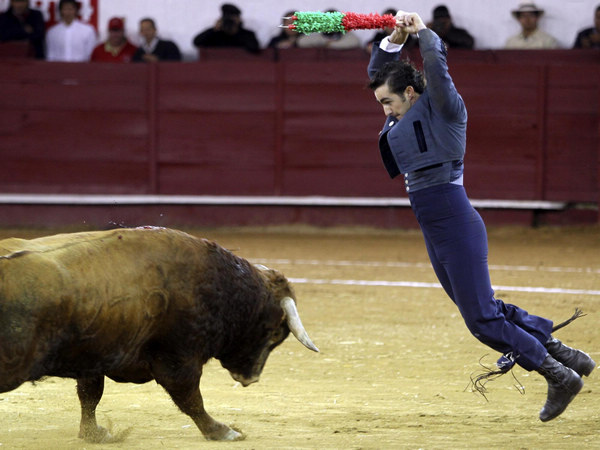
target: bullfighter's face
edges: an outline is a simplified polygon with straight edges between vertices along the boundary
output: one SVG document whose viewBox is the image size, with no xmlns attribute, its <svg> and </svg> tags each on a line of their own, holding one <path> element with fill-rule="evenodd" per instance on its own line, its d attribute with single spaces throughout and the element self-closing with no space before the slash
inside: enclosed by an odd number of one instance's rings
<svg viewBox="0 0 600 450">
<path fill-rule="evenodd" d="M 419 96 L 412 86 L 408 86 L 403 93 L 399 94 L 391 91 L 389 85 L 386 83 L 375 89 L 374 93 L 377 100 L 383 107 L 384 113 L 385 115 L 394 117 L 398 120 L 401 120 L 408 111 L 415 103 Z"/>
</svg>

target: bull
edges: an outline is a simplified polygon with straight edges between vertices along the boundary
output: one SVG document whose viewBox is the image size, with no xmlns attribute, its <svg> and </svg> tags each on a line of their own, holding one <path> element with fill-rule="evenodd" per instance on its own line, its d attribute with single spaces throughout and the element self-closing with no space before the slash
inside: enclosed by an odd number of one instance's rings
<svg viewBox="0 0 600 450">
<path fill-rule="evenodd" d="M 290 332 L 308 349 L 319 352 L 305 331 L 296 308 L 294 291 L 282 273 L 254 265 L 213 242 L 171 229 L 142 227 L 92 232 L 71 233 L 26 240 L 13 238 L 0 241 L 0 392 L 10 391 L 24 383 L 50 376 L 76 379 L 81 411 L 79 437 L 91 442 L 108 442 L 112 437 L 110 432 L 97 424 L 95 411 L 103 393 L 105 376 L 117 382 L 145 383 L 154 380 L 164 388 L 181 411 L 191 417 L 207 440 L 236 440 L 244 437 L 241 433 L 215 420 L 205 411 L 199 385 L 203 366 L 210 358 L 216 358 L 235 380 L 245 386 L 257 381 L 272 350 L 283 342 Z"/>
</svg>

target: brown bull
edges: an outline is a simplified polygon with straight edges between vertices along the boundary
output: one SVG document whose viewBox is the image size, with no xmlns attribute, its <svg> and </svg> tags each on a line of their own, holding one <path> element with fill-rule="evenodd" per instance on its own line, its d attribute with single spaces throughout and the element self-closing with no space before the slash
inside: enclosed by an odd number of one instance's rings
<svg viewBox="0 0 600 450">
<path fill-rule="evenodd" d="M 242 437 L 240 433 L 213 419 L 205 412 L 199 386 L 203 365 L 211 358 L 217 358 L 236 380 L 245 386 L 258 380 L 270 352 L 291 333 L 310 350 L 318 351 L 304 330 L 296 309 L 293 290 L 281 273 L 262 267 L 256 267 L 214 243 L 174 230 L 147 227 L 143 228 L 57 235 L 32 240 L 10 239 L 0 241 L 0 392 L 11 391 L 27 381 L 34 381 L 46 376 L 76 378 L 81 408 L 80 437 L 95 442 L 110 440 L 110 434 L 96 423 L 95 410 L 103 393 L 104 375 L 118 382 L 143 383 L 154 380 L 165 389 L 182 412 L 190 416 L 208 440 L 234 440 Z"/>
</svg>

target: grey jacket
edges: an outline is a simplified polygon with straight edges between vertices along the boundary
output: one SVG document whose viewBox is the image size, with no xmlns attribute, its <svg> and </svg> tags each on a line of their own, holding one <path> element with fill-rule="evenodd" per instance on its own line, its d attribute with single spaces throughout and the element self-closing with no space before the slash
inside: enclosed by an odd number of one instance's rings
<svg viewBox="0 0 600 450">
<path fill-rule="evenodd" d="M 418 32 L 426 82 L 426 88 L 415 103 L 400 121 L 393 117 L 388 117 L 380 134 L 379 145 L 384 164 L 391 178 L 403 173 L 407 179 L 407 185 L 411 184 L 411 178 L 418 181 L 419 188 L 451 181 L 462 174 L 462 162 L 466 147 L 467 112 L 462 98 L 458 93 L 448 72 L 445 46 L 439 37 L 428 28 Z M 399 60 L 401 52 L 392 53 L 383 51 L 376 44 L 373 49 L 368 69 L 369 77 L 373 77 L 379 68 L 389 61 Z"/>
</svg>

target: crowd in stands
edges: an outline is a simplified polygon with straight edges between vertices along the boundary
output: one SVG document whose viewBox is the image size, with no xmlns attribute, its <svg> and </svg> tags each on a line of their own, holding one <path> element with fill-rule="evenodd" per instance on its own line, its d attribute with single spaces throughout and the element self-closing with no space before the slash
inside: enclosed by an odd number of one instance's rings
<svg viewBox="0 0 600 450">
<path fill-rule="evenodd" d="M 133 44 L 127 39 L 124 19 L 115 16 L 109 20 L 107 26 L 107 40 L 99 43 L 95 28 L 79 19 L 80 3 L 76 0 L 60 0 L 58 6 L 60 21 L 46 30 L 41 12 L 30 7 L 29 0 L 11 0 L 9 9 L 0 15 L 0 42 L 19 41 L 29 41 L 34 50 L 32 56 L 50 61 L 73 62 L 95 61 L 100 62 L 150 62 L 162 60 L 169 61 L 179 61 L 183 58 L 178 47 L 173 41 L 163 40 L 158 37 L 156 23 L 152 18 L 142 18 L 139 23 L 139 33 L 142 41 L 139 47 Z"/>
<path fill-rule="evenodd" d="M 152 62 L 159 61 L 181 61 L 182 55 L 175 42 L 159 38 L 154 18 L 143 18 L 139 23 L 140 46 L 136 46 L 127 39 L 124 19 L 117 17 L 110 18 L 107 26 L 108 38 L 99 44 L 96 29 L 78 18 L 80 3 L 76 0 L 60 0 L 58 7 L 61 21 L 47 29 L 41 12 L 30 7 L 30 0 L 11 0 L 8 10 L 0 14 L 0 42 L 22 41 L 29 43 L 29 56 L 50 61 Z M 244 27 L 241 10 L 233 4 L 222 4 L 221 15 L 213 26 L 197 34 L 192 41 L 197 49 L 209 47 L 238 47 L 255 54 L 262 52 L 255 32 Z M 315 33 L 308 35 L 301 35 L 288 28 L 282 28 L 279 34 L 273 37 L 268 44 L 267 48 L 313 48 L 350 49 L 363 47 L 369 52 L 372 45 L 391 33 L 391 29 L 376 31 L 365 47 L 354 33 Z M 524 2 L 511 12 L 522 28 L 520 32 L 506 40 L 505 49 L 553 49 L 559 47 L 558 40 L 539 27 L 544 11 L 531 2 Z M 467 30 L 454 26 L 448 6 L 440 5 L 433 9 L 431 22 L 426 25 L 438 34 L 449 48 L 473 49 L 476 41 Z M 594 10 L 594 25 L 578 32 L 572 48 L 600 48 L 600 5 Z M 419 47 L 417 36 L 411 36 L 405 45 L 409 48 Z M 288 26 L 293 10 L 285 13 L 282 25 Z M 396 10 L 388 9 L 383 14 L 395 14 Z"/>
</svg>

